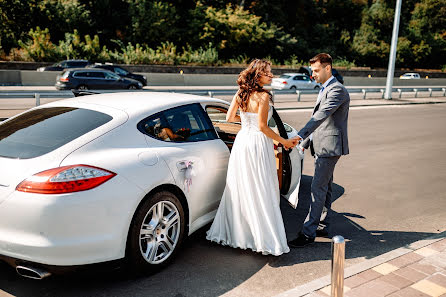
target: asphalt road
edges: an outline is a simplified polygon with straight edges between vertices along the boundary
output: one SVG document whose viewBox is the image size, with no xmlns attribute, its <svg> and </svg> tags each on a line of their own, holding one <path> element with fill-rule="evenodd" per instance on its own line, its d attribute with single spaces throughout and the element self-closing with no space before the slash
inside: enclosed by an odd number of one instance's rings
<svg viewBox="0 0 446 297">
<path fill-rule="evenodd" d="M 341 158 L 336 168 L 334 176 L 334 191 L 336 200 L 333 204 L 333 234 L 339 234 L 347 238 L 346 253 L 346 265 L 351 265 L 446 230 L 446 159 L 444 155 L 446 151 L 446 104 L 429 104 L 362 108 L 351 108 L 349 124 L 350 155 Z M 0 266 L 0 296 L 10 294 L 14 296 L 155 296 L 272 296 L 330 273 L 330 240 L 318 238 L 314 245 L 301 249 L 294 249 L 288 254 L 279 257 L 259 255 L 251 252 L 221 246 L 205 241 L 205 228 L 192 235 L 186 243 L 181 253 L 173 264 L 157 274 L 149 276 L 131 277 L 112 272 L 97 270 L 70 275 L 53 277 L 43 281 L 35 281 L 19 277 L 6 265 Z M 298 210 L 293 210 L 283 200 L 281 205 L 288 238 L 294 238 L 305 216 L 305 209 L 308 204 L 310 185 L 314 167 L 312 158 L 307 152 L 305 161 Z M 303 126 L 310 116 L 311 110 L 280 111 L 281 119 L 297 128 Z"/>
</svg>

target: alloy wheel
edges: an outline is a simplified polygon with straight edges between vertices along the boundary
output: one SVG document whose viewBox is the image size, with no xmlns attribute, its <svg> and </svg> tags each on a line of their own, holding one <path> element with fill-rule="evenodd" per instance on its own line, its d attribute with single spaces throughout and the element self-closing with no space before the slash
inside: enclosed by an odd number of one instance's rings
<svg viewBox="0 0 446 297">
<path fill-rule="evenodd" d="M 170 257 L 179 241 L 180 234 L 181 220 L 177 207 L 171 201 L 160 201 L 151 207 L 144 219 L 140 229 L 139 242 L 141 254 L 146 261 L 151 264 L 160 264 Z"/>
</svg>

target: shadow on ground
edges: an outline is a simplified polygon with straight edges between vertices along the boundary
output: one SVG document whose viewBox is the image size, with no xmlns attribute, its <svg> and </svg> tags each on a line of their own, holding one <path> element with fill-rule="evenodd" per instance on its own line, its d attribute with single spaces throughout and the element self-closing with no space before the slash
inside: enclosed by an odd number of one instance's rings
<svg viewBox="0 0 446 297">
<path fill-rule="evenodd" d="M 219 296 L 235 288 L 252 277 L 265 266 L 278 267 L 289 266 L 323 260 L 329 260 L 331 256 L 331 243 L 329 239 L 319 239 L 314 245 L 300 249 L 292 249 L 290 253 L 279 257 L 265 256 L 249 251 L 220 246 L 205 239 L 205 232 L 210 226 L 206 226 L 192 235 L 185 244 L 181 252 L 172 264 L 157 274 L 141 276 L 131 276 L 112 270 L 106 270 L 95 267 L 86 271 L 60 276 L 53 276 L 42 281 L 37 281 L 23 278 L 17 275 L 14 270 L 5 264 L 0 264 L 0 297 L 3 291 L 15 296 L 156 296 L 172 296 L 176 297 L 193 296 Z M 382 230 L 366 230 L 351 220 L 352 217 L 366 220 L 367 210 L 362 214 L 338 213 L 332 211 L 332 235 L 341 235 L 347 239 L 346 254 L 347 259 L 362 257 L 371 258 L 434 234 L 431 233 L 403 232 L 394 232 Z M 299 231 L 306 216 L 306 210 L 309 205 L 311 177 L 303 175 L 299 197 L 299 204 L 296 210 L 291 208 L 283 198 L 280 202 L 288 238 L 293 239 Z M 334 200 L 343 198 L 344 190 L 340 185 L 333 184 Z"/>
</svg>

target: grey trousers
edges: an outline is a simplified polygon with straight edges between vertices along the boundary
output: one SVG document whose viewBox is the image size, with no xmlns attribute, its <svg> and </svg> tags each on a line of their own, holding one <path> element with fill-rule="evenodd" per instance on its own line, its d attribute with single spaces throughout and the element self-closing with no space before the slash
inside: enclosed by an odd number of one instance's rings
<svg viewBox="0 0 446 297">
<path fill-rule="evenodd" d="M 302 230 L 305 235 L 312 238 L 316 237 L 316 231 L 320 222 L 322 212 L 324 208 L 330 209 L 332 201 L 332 191 L 333 173 L 340 156 L 330 157 L 316 157 L 315 162 L 315 170 L 311 186 L 311 196 L 312 200 L 310 205 L 310 209 L 306 219 Z M 325 227 L 328 227 L 329 221 L 328 214 L 323 221 Z"/>
</svg>

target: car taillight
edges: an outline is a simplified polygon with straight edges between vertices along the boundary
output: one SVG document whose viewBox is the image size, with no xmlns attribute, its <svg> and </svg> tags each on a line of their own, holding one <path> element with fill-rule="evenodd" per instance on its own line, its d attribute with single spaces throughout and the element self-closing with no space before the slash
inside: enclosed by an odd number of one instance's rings
<svg viewBox="0 0 446 297">
<path fill-rule="evenodd" d="M 287 82 L 285 81 L 283 81 L 283 84 L 287 84 Z"/>
<path fill-rule="evenodd" d="M 17 191 L 44 194 L 58 194 L 75 192 L 87 190 L 94 188 L 114 177 L 116 174 L 110 171 L 100 168 L 87 165 L 70 165 L 51 169 L 35 174 L 20 183 L 16 188 Z"/>
<path fill-rule="evenodd" d="M 69 80 L 69 78 L 67 77 L 61 77 L 60 80 L 62 82 L 68 82 Z"/>
</svg>

